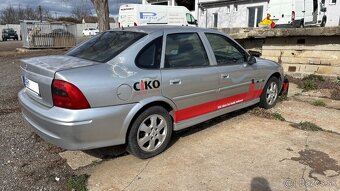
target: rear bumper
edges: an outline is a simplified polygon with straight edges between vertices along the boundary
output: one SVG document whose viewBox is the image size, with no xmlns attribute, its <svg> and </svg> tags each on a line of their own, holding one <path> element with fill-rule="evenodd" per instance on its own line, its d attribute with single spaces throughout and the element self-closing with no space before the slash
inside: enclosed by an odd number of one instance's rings
<svg viewBox="0 0 340 191">
<path fill-rule="evenodd" d="M 23 117 L 37 134 L 45 140 L 62 148 L 71 150 L 88 149 L 124 144 L 126 131 L 128 127 L 124 126 L 125 120 L 130 110 L 133 108 L 134 104 L 130 104 L 97 108 L 94 108 L 82 110 L 70 110 L 57 107 L 47 108 L 42 106 L 34 101 L 23 90 L 18 93 L 19 101 L 21 105 Z"/>
</svg>

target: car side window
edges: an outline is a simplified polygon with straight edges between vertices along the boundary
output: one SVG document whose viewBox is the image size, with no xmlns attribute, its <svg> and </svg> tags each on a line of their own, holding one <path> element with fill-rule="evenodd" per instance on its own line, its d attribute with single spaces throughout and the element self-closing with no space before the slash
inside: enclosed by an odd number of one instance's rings
<svg viewBox="0 0 340 191">
<path fill-rule="evenodd" d="M 141 68 L 150 69 L 159 69 L 160 67 L 161 56 L 162 50 L 162 44 L 163 36 L 159 37 L 148 44 L 141 50 L 137 57 L 135 62 L 137 66 L 137 67 Z"/>
<path fill-rule="evenodd" d="M 209 66 L 209 61 L 204 47 L 197 33 L 178 33 L 174 34 L 168 34 L 166 40 L 165 59 L 164 68 L 181 68 L 196 67 L 200 67 Z"/>
<path fill-rule="evenodd" d="M 246 55 L 243 49 L 226 37 L 218 34 L 208 33 L 206 33 L 206 36 L 210 44 L 215 56 L 217 63 L 217 65 L 226 65 L 241 64 L 245 62 L 246 60 Z"/>
</svg>

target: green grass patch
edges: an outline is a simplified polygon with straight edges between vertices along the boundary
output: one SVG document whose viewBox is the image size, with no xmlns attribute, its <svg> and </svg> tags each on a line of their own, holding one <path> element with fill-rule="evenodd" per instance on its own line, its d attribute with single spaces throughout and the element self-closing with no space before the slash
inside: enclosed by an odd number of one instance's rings
<svg viewBox="0 0 340 191">
<path fill-rule="evenodd" d="M 312 102 L 312 105 L 316 106 L 325 107 L 326 105 L 326 103 L 322 100 L 316 100 Z"/>
<path fill-rule="evenodd" d="M 302 87 L 301 87 L 303 90 L 304 91 L 314 90 L 318 88 L 317 84 L 313 81 L 311 80 L 305 80 L 307 81 L 303 81 Z"/>
<path fill-rule="evenodd" d="M 306 76 L 301 80 L 306 81 L 319 81 L 324 82 L 325 80 L 323 76 L 321 76 L 312 74 L 307 76 Z"/>
<path fill-rule="evenodd" d="M 290 125 L 295 128 L 307 131 L 324 131 L 324 129 L 323 129 L 317 125 L 311 122 L 306 121 L 304 122 L 303 122 L 291 124 Z"/>
<path fill-rule="evenodd" d="M 280 113 L 274 112 L 276 113 L 272 113 L 272 118 L 276 120 L 285 121 L 285 119 Z"/>
<path fill-rule="evenodd" d="M 67 186 L 69 190 L 80 191 L 87 191 L 87 180 L 89 176 L 90 175 L 84 174 L 80 175 L 76 175 L 69 178 Z"/>
</svg>

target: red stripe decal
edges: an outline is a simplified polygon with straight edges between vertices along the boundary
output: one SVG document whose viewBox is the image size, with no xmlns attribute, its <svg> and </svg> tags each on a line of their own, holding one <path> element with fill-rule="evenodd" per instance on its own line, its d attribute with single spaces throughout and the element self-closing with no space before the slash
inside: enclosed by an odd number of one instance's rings
<svg viewBox="0 0 340 191">
<path fill-rule="evenodd" d="M 245 93 L 239 94 L 232 96 L 213 101 L 197 105 L 179 110 L 175 111 L 174 116 L 174 121 L 175 123 L 195 117 L 201 115 L 221 109 L 240 103 L 246 101 L 257 98 L 261 95 L 262 91 L 262 89 L 255 90 L 255 84 L 250 84 L 249 87 L 249 91 Z"/>
</svg>

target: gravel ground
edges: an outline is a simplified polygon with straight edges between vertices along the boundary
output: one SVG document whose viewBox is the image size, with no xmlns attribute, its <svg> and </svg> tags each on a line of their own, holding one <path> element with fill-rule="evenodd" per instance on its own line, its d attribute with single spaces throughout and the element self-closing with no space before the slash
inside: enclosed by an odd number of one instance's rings
<svg viewBox="0 0 340 191">
<path fill-rule="evenodd" d="M 17 93 L 22 87 L 20 78 L 19 59 L 27 57 L 38 56 L 52 54 L 60 54 L 64 51 L 60 50 L 36 51 L 28 53 L 16 53 L 15 49 L 21 46 L 21 42 L 13 41 L 7 42 L 0 42 L 0 131 L 1 138 L 0 143 L 0 190 L 66 190 L 67 180 L 73 173 L 71 169 L 58 154 L 62 150 L 44 141 L 34 134 L 32 130 L 27 126 L 22 118 L 17 97 Z"/>
</svg>

